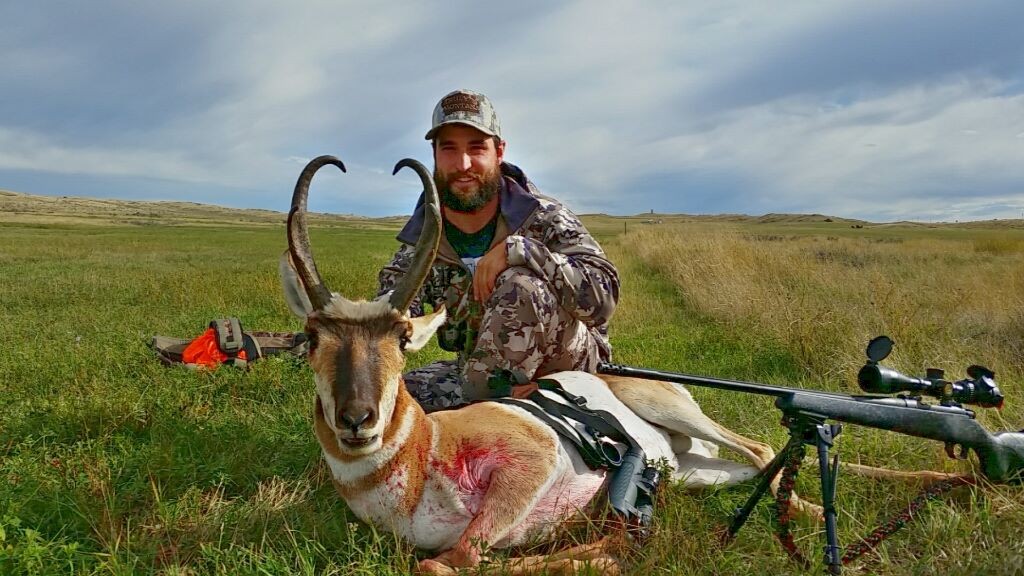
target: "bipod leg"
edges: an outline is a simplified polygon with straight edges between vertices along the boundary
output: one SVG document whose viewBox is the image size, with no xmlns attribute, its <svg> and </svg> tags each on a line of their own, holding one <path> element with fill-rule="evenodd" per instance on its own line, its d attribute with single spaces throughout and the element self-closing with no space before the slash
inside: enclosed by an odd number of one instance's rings
<svg viewBox="0 0 1024 576">
<path fill-rule="evenodd" d="M 833 424 L 820 423 L 815 425 L 816 432 L 815 441 L 818 457 L 821 482 L 822 504 L 824 512 L 826 533 L 826 544 L 824 548 L 824 559 L 828 572 L 836 575 L 841 574 L 842 564 L 837 532 L 837 512 L 835 504 L 838 476 L 838 455 L 829 463 L 829 449 L 833 444 L 834 438 L 840 434 L 842 428 L 840 424 Z"/>
<path fill-rule="evenodd" d="M 786 445 L 775 457 L 761 473 L 758 485 L 742 507 L 736 509 L 727 531 L 723 539 L 724 543 L 730 541 L 745 523 L 757 504 L 770 487 L 772 482 L 784 465 L 793 449 L 804 442 L 799 434 L 792 434 Z"/>
</svg>

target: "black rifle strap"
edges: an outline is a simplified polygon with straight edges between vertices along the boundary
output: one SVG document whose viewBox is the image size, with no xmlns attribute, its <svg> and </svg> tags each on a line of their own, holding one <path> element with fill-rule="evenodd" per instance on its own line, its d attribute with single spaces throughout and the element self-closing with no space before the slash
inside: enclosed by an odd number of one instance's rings
<svg viewBox="0 0 1024 576">
<path fill-rule="evenodd" d="M 626 444 L 629 450 L 643 455 L 643 451 L 638 442 L 626 431 L 624 427 L 614 415 L 604 410 L 594 410 L 587 407 L 585 398 L 566 391 L 557 381 L 550 379 L 541 379 L 536 382 L 541 389 L 557 393 L 567 400 L 568 404 L 562 403 L 547 397 L 538 390 L 531 393 L 528 397 L 539 409 L 511 398 L 495 398 L 490 400 L 518 406 L 526 409 L 553 428 L 560 435 L 570 440 L 578 449 L 591 468 L 617 468 L 621 461 L 617 458 L 613 460 L 603 448 L 599 437 L 603 436 L 613 441 Z M 564 420 L 573 420 L 584 425 L 594 439 L 586 438 Z"/>
<path fill-rule="evenodd" d="M 627 444 L 629 449 L 642 452 L 640 445 L 625 429 L 615 416 L 609 412 L 602 410 L 595 410 L 587 407 L 587 401 L 585 397 L 574 395 L 563 388 L 558 381 L 550 379 L 541 379 L 537 381 L 540 388 L 558 393 L 570 403 L 569 405 L 561 404 L 548 399 L 538 392 L 531 393 L 531 400 L 534 396 L 540 397 L 541 401 L 550 405 L 554 404 L 553 408 L 557 409 L 562 414 L 577 420 L 615 441 Z"/>
<path fill-rule="evenodd" d="M 578 421 L 594 431 L 615 441 L 627 444 L 631 450 L 641 450 L 639 443 L 630 435 L 626 431 L 616 417 L 607 411 L 599 410 L 594 410 L 574 404 L 564 404 L 551 399 L 543 395 L 539 391 L 535 391 L 528 398 L 536 403 L 549 413 L 555 413 L 567 418 Z"/>
<path fill-rule="evenodd" d="M 575 446 L 587 465 L 593 469 L 604 468 L 608 470 L 606 485 L 608 492 L 608 504 L 613 513 L 625 520 L 628 525 L 638 529 L 636 536 L 645 537 L 653 515 L 653 500 L 658 487 L 659 474 L 656 468 L 647 465 L 645 452 L 614 415 L 608 411 L 589 409 L 585 398 L 568 392 L 555 380 L 543 379 L 536 382 L 539 388 L 528 395 L 527 402 L 505 397 L 488 400 L 523 408 L 548 425 L 559 435 L 568 440 Z M 569 402 L 563 403 L 544 395 L 541 390 L 557 393 Z M 621 454 L 612 442 L 627 444 L 626 454 Z M 568 421 L 583 424 L 583 433 Z"/>
<path fill-rule="evenodd" d="M 604 451 L 599 448 L 596 441 L 584 438 L 574 427 L 559 416 L 558 418 L 534 404 L 507 397 L 487 400 L 508 405 L 516 406 L 525 410 L 549 426 L 560 436 L 570 441 L 577 449 L 587 465 L 592 469 L 608 468 L 613 464 L 606 455 Z"/>
</svg>

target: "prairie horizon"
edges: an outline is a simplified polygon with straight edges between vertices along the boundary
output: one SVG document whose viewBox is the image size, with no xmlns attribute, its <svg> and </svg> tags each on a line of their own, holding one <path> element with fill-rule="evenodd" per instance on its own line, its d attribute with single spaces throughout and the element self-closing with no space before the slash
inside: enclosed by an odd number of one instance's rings
<svg viewBox="0 0 1024 576">
<path fill-rule="evenodd" d="M 67 195 L 42 195 L 0 189 L 0 221 L 25 222 L 64 219 L 86 223 L 101 221 L 126 224 L 169 223 L 265 223 L 270 224 L 283 223 L 287 215 L 286 209 L 278 210 L 230 207 L 213 204 L 171 200 L 135 200 Z M 935 227 L 951 226 L 1009 228 L 1024 228 L 1024 219 L 993 219 L 952 221 L 896 221 L 876 222 L 834 215 L 815 213 L 716 214 L 663 213 L 650 211 L 631 214 L 582 213 L 578 215 L 594 218 L 610 218 L 638 224 L 677 223 L 692 221 L 772 224 L 817 222 L 869 226 L 912 226 Z M 369 216 L 347 213 L 308 212 L 311 221 L 320 223 L 337 222 L 366 222 L 398 227 L 410 215 Z M 286 208 L 290 198 L 290 190 L 281 193 L 282 207 Z"/>
</svg>

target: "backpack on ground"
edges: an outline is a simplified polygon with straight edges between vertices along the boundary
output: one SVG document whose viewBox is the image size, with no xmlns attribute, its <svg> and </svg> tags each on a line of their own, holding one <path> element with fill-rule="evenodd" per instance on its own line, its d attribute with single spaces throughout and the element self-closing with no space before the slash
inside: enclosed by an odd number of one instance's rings
<svg viewBox="0 0 1024 576">
<path fill-rule="evenodd" d="M 304 333 L 253 331 L 244 331 L 238 318 L 230 317 L 212 320 L 202 335 L 192 339 L 184 339 L 155 335 L 150 343 L 161 362 L 167 365 L 183 365 L 193 368 L 214 369 L 222 364 L 245 368 L 251 363 L 263 357 L 278 354 L 290 354 L 296 356 L 305 356 L 308 352 L 308 342 Z"/>
</svg>

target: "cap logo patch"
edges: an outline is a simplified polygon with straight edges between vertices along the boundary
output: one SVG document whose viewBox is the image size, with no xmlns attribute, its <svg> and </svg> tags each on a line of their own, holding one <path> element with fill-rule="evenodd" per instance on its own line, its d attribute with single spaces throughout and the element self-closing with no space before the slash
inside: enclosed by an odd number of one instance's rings
<svg viewBox="0 0 1024 576">
<path fill-rule="evenodd" d="M 444 115 L 448 116 L 457 112 L 461 112 L 475 114 L 480 114 L 480 107 L 478 99 L 473 95 L 461 93 L 457 93 L 447 96 L 442 100 L 441 105 Z"/>
</svg>

